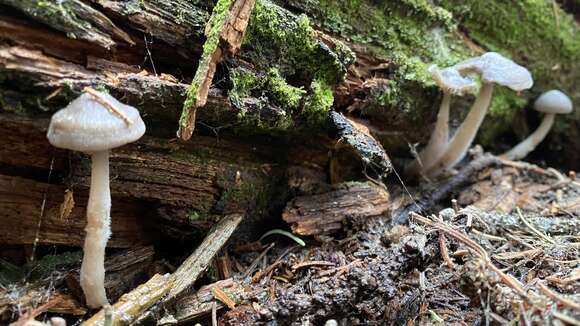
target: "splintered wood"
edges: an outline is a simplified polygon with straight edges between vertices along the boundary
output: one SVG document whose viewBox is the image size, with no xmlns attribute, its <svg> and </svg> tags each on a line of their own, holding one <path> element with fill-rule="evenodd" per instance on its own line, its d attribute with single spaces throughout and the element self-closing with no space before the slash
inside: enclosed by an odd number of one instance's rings
<svg viewBox="0 0 580 326">
<path fill-rule="evenodd" d="M 288 203 L 283 214 L 283 220 L 290 224 L 294 233 L 301 235 L 316 235 L 330 233 L 342 229 L 342 222 L 350 218 L 360 220 L 386 214 L 388 213 L 390 207 L 389 194 L 383 189 L 371 183 L 366 183 L 347 183 L 340 186 L 334 191 L 316 195 L 297 197 Z"/>
<path fill-rule="evenodd" d="M 132 291 L 122 296 L 117 303 L 112 306 L 113 313 L 112 320 L 112 325 L 128 325 L 166 294 L 170 288 L 172 283 L 172 278 L 170 274 L 161 275 L 156 273 L 149 281 L 141 285 Z M 105 318 L 105 309 L 103 309 L 81 325 L 85 326 L 103 325 Z"/>
<path fill-rule="evenodd" d="M 216 5 L 211 17 L 206 26 L 205 34 L 206 36 L 206 44 L 195 75 L 188 92 L 187 99 L 184 104 L 183 111 L 179 122 L 178 137 L 184 140 L 189 140 L 195 128 L 196 112 L 198 108 L 203 107 L 206 103 L 209 91 L 215 72 L 217 64 L 220 62 L 223 56 L 233 56 L 239 49 L 253 8 L 255 4 L 255 0 L 235 0 L 232 4 L 232 0 L 220 0 Z M 232 5 L 228 9 L 229 13 L 225 14 L 221 12 L 222 6 L 228 4 Z"/>
</svg>

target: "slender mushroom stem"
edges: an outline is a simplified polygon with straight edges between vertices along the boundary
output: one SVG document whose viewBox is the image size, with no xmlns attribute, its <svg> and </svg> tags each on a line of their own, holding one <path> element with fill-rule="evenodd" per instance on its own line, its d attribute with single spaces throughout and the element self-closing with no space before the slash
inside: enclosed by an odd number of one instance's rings
<svg viewBox="0 0 580 326">
<path fill-rule="evenodd" d="M 407 175 L 415 175 L 419 169 L 426 171 L 432 167 L 434 163 L 436 163 L 445 150 L 449 140 L 449 133 L 448 126 L 451 96 L 450 92 L 444 92 L 444 94 L 437 116 L 436 124 L 429 141 L 425 148 L 419 153 L 417 158 L 409 167 L 406 172 Z"/>
<path fill-rule="evenodd" d="M 111 200 L 109 180 L 109 151 L 105 150 L 92 153 L 92 161 L 91 182 L 89 198 L 87 208 L 87 224 L 85 228 L 86 234 L 84 246 L 84 255 L 81 267 L 80 276 L 80 282 L 85 294 L 87 305 L 92 308 L 97 308 L 108 304 L 104 284 L 104 278 L 105 274 L 104 263 L 106 244 L 111 234 L 110 227 L 110 218 Z"/>
<path fill-rule="evenodd" d="M 426 173 L 430 176 L 436 176 L 453 166 L 464 157 L 473 141 L 490 105 L 494 84 L 492 83 L 483 83 L 477 98 L 467 116 L 449 143 L 445 152 L 439 159 Z"/>
<path fill-rule="evenodd" d="M 530 135 L 524 140 L 507 152 L 499 157 L 511 160 L 519 160 L 525 157 L 529 152 L 533 151 L 536 147 L 546 136 L 550 130 L 554 122 L 555 114 L 551 113 L 546 113 L 543 118 L 538 128 Z"/>
</svg>

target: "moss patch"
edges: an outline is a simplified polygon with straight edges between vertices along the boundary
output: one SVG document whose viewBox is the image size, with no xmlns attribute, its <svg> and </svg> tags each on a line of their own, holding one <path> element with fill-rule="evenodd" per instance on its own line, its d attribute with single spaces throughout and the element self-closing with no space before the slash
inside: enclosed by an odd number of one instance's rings
<svg viewBox="0 0 580 326">
<path fill-rule="evenodd" d="M 338 41 L 329 46 L 318 40 L 308 17 L 304 15 L 296 16 L 266 0 L 258 0 L 252 14 L 240 54 L 246 61 L 252 63 L 252 73 L 249 69 L 237 68 L 231 70 L 230 77 L 233 86 L 229 94 L 230 98 L 241 110 L 245 125 L 255 124 L 260 129 L 265 128 L 270 133 L 275 129 L 280 131 L 301 130 L 307 127 L 320 126 L 333 102 L 332 87 L 343 80 L 348 66 L 354 61 L 354 54 L 346 45 Z M 294 124 L 295 119 L 300 115 L 307 119 L 306 123 Z M 264 120 L 264 116 L 275 116 L 276 119 Z M 254 100 L 246 99 L 253 96 Z M 289 127 L 299 127 L 294 130 Z"/>
<path fill-rule="evenodd" d="M 324 124 L 328 116 L 328 112 L 333 104 L 334 98 L 331 88 L 324 81 L 316 80 L 312 82 L 310 92 L 305 102 L 303 110 L 303 114 L 306 118 L 307 124 L 311 126 L 318 127 Z"/>
</svg>

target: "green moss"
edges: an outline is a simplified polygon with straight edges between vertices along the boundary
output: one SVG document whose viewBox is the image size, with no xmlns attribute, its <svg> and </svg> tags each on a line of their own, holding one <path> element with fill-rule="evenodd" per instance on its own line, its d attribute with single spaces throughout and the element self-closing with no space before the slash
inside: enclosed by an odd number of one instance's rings
<svg viewBox="0 0 580 326">
<path fill-rule="evenodd" d="M 306 117 L 306 121 L 308 125 L 315 126 L 323 125 L 327 118 L 330 109 L 334 101 L 334 98 L 332 90 L 328 84 L 323 81 L 316 80 L 312 82 L 310 92 L 305 101 L 303 113 Z"/>
<path fill-rule="evenodd" d="M 294 118 L 302 112 L 312 124 L 303 127 L 320 126 L 322 119 L 333 102 L 332 87 L 342 81 L 346 73 L 346 67 L 355 61 L 354 53 L 343 43 L 333 40 L 329 46 L 319 41 L 308 17 L 304 15 L 296 16 L 266 0 L 258 0 L 251 17 L 240 54 L 245 60 L 252 63 L 252 72 L 242 68 L 231 69 L 230 78 L 233 86 L 229 94 L 231 101 L 240 107 L 244 124 L 259 130 L 266 130 L 270 133 L 277 131 L 286 132 L 294 126 Z M 251 101 L 241 101 L 246 97 L 253 97 Z"/>
<path fill-rule="evenodd" d="M 109 90 L 106 86 L 102 85 L 97 85 L 94 89 L 100 92 L 107 93 L 109 93 Z"/>
<path fill-rule="evenodd" d="M 335 51 L 318 41 L 315 37 L 315 33 L 307 16 L 301 15 L 297 17 L 265 0 L 257 0 L 244 40 L 244 46 L 249 49 L 248 54 L 261 69 L 265 71 L 274 65 L 280 70 L 281 74 L 285 76 L 305 74 L 324 80 L 330 84 L 336 83 L 342 80 L 346 72 L 346 68 L 354 59 L 353 53 L 343 44 L 337 43 Z M 278 60 L 272 63 L 270 59 Z"/>
<path fill-rule="evenodd" d="M 214 8 L 211 16 L 206 26 L 206 40 L 203 47 L 203 52 L 197 68 L 196 73 L 187 92 L 185 101 L 183 107 L 183 111 L 180 120 L 180 126 L 183 128 L 187 127 L 189 112 L 197 106 L 198 96 L 201 85 L 205 79 L 212 59 L 212 57 L 219 44 L 219 36 L 223 25 L 229 14 L 229 9 L 233 0 L 218 0 Z"/>
<path fill-rule="evenodd" d="M 296 87 L 289 85 L 276 68 L 272 68 L 269 72 L 265 82 L 265 86 L 271 95 L 271 99 L 277 104 L 287 108 L 288 109 L 296 109 L 300 103 L 301 98 L 306 92 L 301 88 Z"/>
<path fill-rule="evenodd" d="M 243 68 L 237 68 L 230 71 L 230 79 L 232 82 L 233 86 L 229 93 L 230 98 L 238 99 L 249 96 L 253 90 L 258 90 L 263 88 L 264 82 L 263 78 L 260 78 L 255 74 L 251 71 Z"/>
</svg>

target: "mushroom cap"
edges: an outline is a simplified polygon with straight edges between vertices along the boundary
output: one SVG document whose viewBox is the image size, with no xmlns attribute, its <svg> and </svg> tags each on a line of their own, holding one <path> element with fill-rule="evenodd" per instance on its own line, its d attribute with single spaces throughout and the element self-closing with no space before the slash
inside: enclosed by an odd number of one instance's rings
<svg viewBox="0 0 580 326">
<path fill-rule="evenodd" d="M 539 112 L 559 114 L 566 114 L 571 113 L 573 109 L 573 105 L 571 99 L 564 93 L 558 90 L 552 90 L 545 92 L 535 101 L 534 105 L 534 109 Z"/>
<path fill-rule="evenodd" d="M 112 105 L 129 119 L 132 123 L 127 123 L 117 114 L 109 111 L 107 107 L 100 103 L 90 93 L 84 93 L 52 116 L 47 135 L 48 140 L 53 146 L 88 153 L 112 149 L 137 140 L 145 133 L 145 125 L 136 108 L 121 103 L 112 96 L 106 93 L 98 92 L 98 95 Z"/>
<path fill-rule="evenodd" d="M 493 52 L 488 52 L 479 57 L 471 58 L 457 64 L 455 67 L 461 74 L 472 73 L 480 73 L 483 82 L 490 83 L 496 83 L 510 88 L 516 91 L 532 88 L 533 80 L 529 71 L 524 67 L 519 65 L 497 53 Z"/>
<path fill-rule="evenodd" d="M 465 93 L 475 89 L 476 87 L 475 81 L 471 78 L 462 76 L 454 67 L 447 68 L 443 69 L 439 69 L 438 65 L 431 65 L 428 69 L 436 83 L 444 92 L 456 95 L 461 95 Z"/>
</svg>

